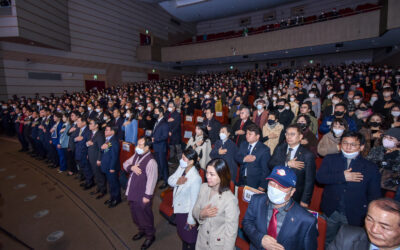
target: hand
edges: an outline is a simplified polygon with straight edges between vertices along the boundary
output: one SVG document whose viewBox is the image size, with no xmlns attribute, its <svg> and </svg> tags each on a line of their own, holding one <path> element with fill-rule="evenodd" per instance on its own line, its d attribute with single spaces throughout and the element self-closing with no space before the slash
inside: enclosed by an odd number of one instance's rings
<svg viewBox="0 0 400 250">
<path fill-rule="evenodd" d="M 170 118 L 169 117 L 168 122 L 173 122 L 174 120 L 174 118 Z"/>
<path fill-rule="evenodd" d="M 269 140 L 270 139 L 274 139 L 278 137 L 279 136 L 274 133 L 272 133 L 268 135 Z"/>
<path fill-rule="evenodd" d="M 392 107 L 395 103 L 393 102 L 389 102 L 391 103 L 386 103 L 384 106 L 385 109 L 388 109 Z"/>
<path fill-rule="evenodd" d="M 264 248 L 270 250 L 284 250 L 284 247 L 278 243 L 276 239 L 268 235 L 264 235 L 264 236 L 261 243 L 263 247 Z"/>
<path fill-rule="evenodd" d="M 296 168 L 294 169 L 302 170 L 304 167 L 304 162 L 301 161 L 297 161 L 297 157 L 294 158 L 288 162 L 288 166 L 291 168 Z"/>
<path fill-rule="evenodd" d="M 138 120 L 142 120 L 142 116 L 140 116 L 142 115 L 138 116 Z"/>
<path fill-rule="evenodd" d="M 83 136 L 79 136 L 75 138 L 75 141 L 79 141 L 78 142 L 83 140 Z"/>
<path fill-rule="evenodd" d="M 60 131 L 60 133 L 63 133 L 65 130 L 65 128 L 62 128 Z"/>
<path fill-rule="evenodd" d="M 197 142 L 196 143 L 197 146 L 201 146 L 203 144 L 203 140 L 201 140 Z"/>
<path fill-rule="evenodd" d="M 189 230 L 193 229 L 196 225 L 196 224 L 191 225 L 193 224 L 188 224 L 187 222 L 187 224 L 189 228 Z"/>
<path fill-rule="evenodd" d="M 200 211 L 200 218 L 203 219 L 211 217 L 215 217 L 217 215 L 218 209 L 217 207 L 211 207 L 211 204 L 209 204 Z"/>
<path fill-rule="evenodd" d="M 142 174 L 142 171 L 139 167 L 139 165 L 135 165 L 131 167 L 131 171 L 132 171 L 138 176 Z"/>
<path fill-rule="evenodd" d="M 221 147 L 218 151 L 219 154 L 222 155 L 226 154 L 227 150 L 228 149 L 224 149 Z"/>
<path fill-rule="evenodd" d="M 77 129 L 75 127 L 71 127 L 73 128 L 70 128 L 69 132 L 73 132 Z"/>
<path fill-rule="evenodd" d="M 379 131 L 379 132 L 374 133 L 372 137 L 376 139 L 377 138 L 381 138 L 382 132 Z"/>
<path fill-rule="evenodd" d="M 154 142 L 154 138 L 152 138 L 152 142 Z"/>
<path fill-rule="evenodd" d="M 101 147 L 102 151 L 103 150 L 107 149 L 108 146 L 105 142 Z"/>
<path fill-rule="evenodd" d="M 258 191 L 259 190 L 263 192 L 265 192 L 265 189 L 261 187 L 258 187 Z"/>
<path fill-rule="evenodd" d="M 97 166 L 101 166 L 101 161 L 96 161 Z"/>
<path fill-rule="evenodd" d="M 244 157 L 243 161 L 246 162 L 252 162 L 256 160 L 256 156 L 252 155 L 248 155 Z"/>
<path fill-rule="evenodd" d="M 52 144 L 52 141 L 50 139 L 49 144 Z"/>
<path fill-rule="evenodd" d="M 308 140 L 306 139 L 302 139 L 301 142 L 302 145 L 307 145 L 308 144 Z"/>
<path fill-rule="evenodd" d="M 91 141 L 87 141 L 87 145 L 90 146 L 94 145 L 92 144 L 94 143 L 90 140 Z"/>
<path fill-rule="evenodd" d="M 114 173 L 116 171 L 111 169 L 109 171 L 110 173 Z"/>
<path fill-rule="evenodd" d="M 352 168 L 350 168 L 344 171 L 345 178 L 347 182 L 361 182 L 363 179 L 363 174 L 359 172 L 351 172 L 352 170 Z"/>
<path fill-rule="evenodd" d="M 52 133 L 56 130 L 53 128 L 49 131 Z"/>
<path fill-rule="evenodd" d="M 305 202 L 300 202 L 300 205 L 305 208 L 308 208 L 309 204 L 303 203 Z"/>
<path fill-rule="evenodd" d="M 178 185 L 182 185 L 186 183 L 187 179 L 185 176 L 181 176 L 178 180 L 176 184 Z"/>
<path fill-rule="evenodd" d="M 148 198 L 144 197 L 142 199 L 143 204 L 145 204 L 149 203 L 150 200 Z"/>
<path fill-rule="evenodd" d="M 169 136 L 173 135 L 171 134 L 173 133 L 169 132 Z"/>
<path fill-rule="evenodd" d="M 57 146 L 58 149 L 61 149 L 61 145 L 59 143 Z"/>
<path fill-rule="evenodd" d="M 150 121 L 151 119 L 151 117 L 150 116 L 146 116 L 146 120 Z"/>
<path fill-rule="evenodd" d="M 126 126 L 130 124 L 132 122 L 128 121 L 125 121 L 127 122 L 124 122 L 122 126 Z"/>
<path fill-rule="evenodd" d="M 243 130 L 237 130 L 235 133 L 235 135 L 241 135 L 245 134 L 245 131 Z"/>
<path fill-rule="evenodd" d="M 238 110 L 237 112 L 236 110 L 236 115 L 240 115 L 240 110 Z"/>
<path fill-rule="evenodd" d="M 211 131 L 209 130 L 213 129 L 209 126 L 207 126 L 207 130 Z"/>
</svg>

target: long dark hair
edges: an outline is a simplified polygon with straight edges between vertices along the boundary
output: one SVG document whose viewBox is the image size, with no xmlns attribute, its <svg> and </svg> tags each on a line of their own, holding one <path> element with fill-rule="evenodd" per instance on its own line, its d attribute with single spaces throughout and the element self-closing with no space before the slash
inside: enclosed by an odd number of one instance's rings
<svg viewBox="0 0 400 250">
<path fill-rule="evenodd" d="M 194 163 L 193 164 L 196 168 L 197 169 L 199 170 L 200 167 L 198 162 L 199 158 L 199 157 L 196 151 L 191 147 L 187 148 L 187 149 L 183 151 L 183 155 L 185 155 L 185 156 L 189 161 L 192 160 L 193 160 Z"/>
<path fill-rule="evenodd" d="M 230 191 L 230 184 L 231 178 L 230 171 L 228 165 L 225 160 L 218 158 L 210 161 L 207 165 L 206 169 L 210 166 L 214 167 L 216 172 L 218 175 L 220 179 L 220 184 L 218 192 L 221 194 L 226 191 Z"/>
<path fill-rule="evenodd" d="M 208 135 L 207 125 L 206 127 L 205 123 L 199 123 L 195 126 L 198 127 L 201 131 L 202 129 L 203 135 L 203 144 L 208 138 L 209 140 L 209 133 Z M 195 141 L 195 138 L 196 134 L 194 133 L 192 137 L 193 137 L 193 141 Z"/>
</svg>

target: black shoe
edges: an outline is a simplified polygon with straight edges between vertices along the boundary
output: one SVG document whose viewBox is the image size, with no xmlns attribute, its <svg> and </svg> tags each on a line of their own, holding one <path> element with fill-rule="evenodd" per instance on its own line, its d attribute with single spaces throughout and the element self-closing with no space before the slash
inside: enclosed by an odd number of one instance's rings
<svg viewBox="0 0 400 250">
<path fill-rule="evenodd" d="M 110 204 L 113 200 L 111 199 L 107 200 L 103 203 L 106 205 Z"/>
<path fill-rule="evenodd" d="M 168 184 L 164 182 L 160 187 L 159 185 L 159 189 L 164 189 L 168 187 Z"/>
<path fill-rule="evenodd" d="M 90 189 L 96 185 L 93 183 L 92 183 L 88 185 L 85 185 L 83 189 L 86 190 Z"/>
<path fill-rule="evenodd" d="M 84 182 L 79 185 L 82 187 L 86 186 L 86 183 Z"/>
<path fill-rule="evenodd" d="M 153 239 L 146 239 L 142 245 L 141 248 L 141 250 L 144 250 L 149 248 L 155 240 L 155 237 L 151 238 Z"/>
<path fill-rule="evenodd" d="M 111 201 L 111 202 L 108 207 L 111 208 L 115 207 L 122 201 L 120 200 L 115 200 Z"/>
<path fill-rule="evenodd" d="M 94 195 L 99 193 L 101 192 L 97 189 L 94 191 L 90 192 L 90 195 Z"/>
<path fill-rule="evenodd" d="M 80 176 L 79 179 L 79 181 L 82 181 L 80 182 L 85 181 L 85 177 L 84 176 Z"/>
<path fill-rule="evenodd" d="M 133 242 L 134 241 L 135 241 L 139 240 L 143 238 L 145 234 L 144 232 L 140 232 L 136 234 L 132 237 Z"/>
<path fill-rule="evenodd" d="M 97 197 L 96 195 L 96 199 L 100 199 L 104 197 L 106 193 L 100 193 Z"/>
<path fill-rule="evenodd" d="M 20 149 L 20 150 L 17 151 L 19 152 L 24 152 L 24 149 Z"/>
</svg>

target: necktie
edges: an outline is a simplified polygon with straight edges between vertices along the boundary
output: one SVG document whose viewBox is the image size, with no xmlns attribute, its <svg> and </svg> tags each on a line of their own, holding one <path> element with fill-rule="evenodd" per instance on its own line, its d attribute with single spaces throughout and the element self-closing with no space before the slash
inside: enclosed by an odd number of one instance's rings
<svg viewBox="0 0 400 250">
<path fill-rule="evenodd" d="M 94 132 L 92 132 L 91 139 L 92 140 L 94 136 Z"/>
<path fill-rule="evenodd" d="M 252 147 L 251 143 L 248 148 L 247 155 L 250 155 L 251 153 Z"/>
<path fill-rule="evenodd" d="M 78 136 L 82 136 L 81 135 L 83 131 L 83 129 L 81 128 Z"/>
<path fill-rule="evenodd" d="M 291 153 L 293 149 L 294 148 L 290 148 L 289 146 L 288 152 L 286 156 L 285 165 L 289 164 L 288 163 L 291 159 Z"/>
<path fill-rule="evenodd" d="M 241 124 L 239 130 L 242 130 L 244 125 L 244 121 L 242 119 Z M 236 142 L 237 145 L 239 140 L 240 135 L 237 135 Z"/>
<path fill-rule="evenodd" d="M 273 213 L 270 220 L 267 232 L 268 235 L 276 239 L 277 237 L 277 219 L 276 215 L 280 212 L 278 210 L 274 208 L 273 211 Z"/>
</svg>

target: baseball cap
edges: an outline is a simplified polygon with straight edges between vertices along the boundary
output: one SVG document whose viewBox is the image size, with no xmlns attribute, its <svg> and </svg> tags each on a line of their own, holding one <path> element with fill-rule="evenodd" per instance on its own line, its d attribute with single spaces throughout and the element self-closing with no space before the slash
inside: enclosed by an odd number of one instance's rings
<svg viewBox="0 0 400 250">
<path fill-rule="evenodd" d="M 295 173 L 288 167 L 284 166 L 276 166 L 272 171 L 268 177 L 265 179 L 269 180 L 273 180 L 281 186 L 285 188 L 291 187 L 295 187 L 296 185 L 297 177 Z"/>
<path fill-rule="evenodd" d="M 397 139 L 398 140 L 400 140 L 400 128 L 391 128 L 387 130 L 384 134 L 384 135 L 388 135 Z"/>
</svg>

